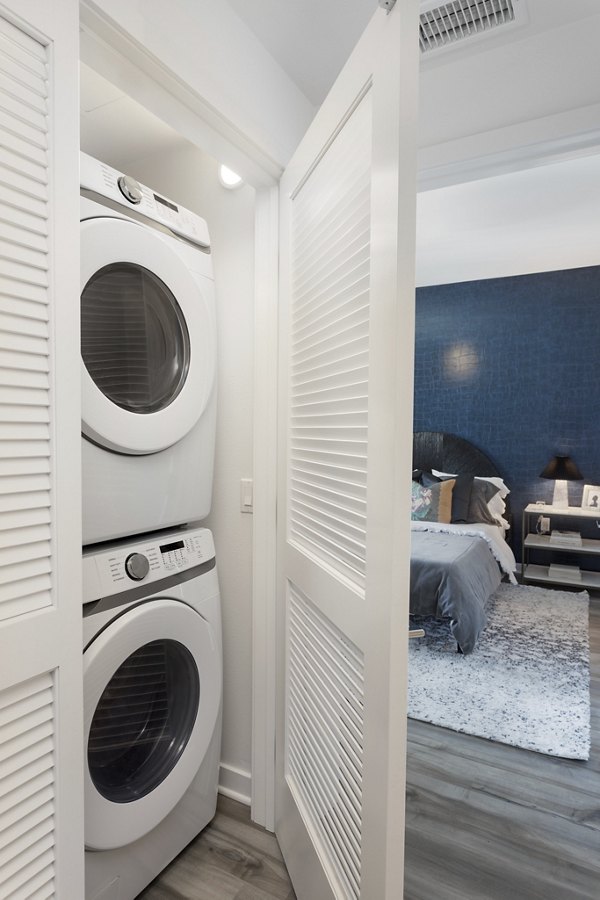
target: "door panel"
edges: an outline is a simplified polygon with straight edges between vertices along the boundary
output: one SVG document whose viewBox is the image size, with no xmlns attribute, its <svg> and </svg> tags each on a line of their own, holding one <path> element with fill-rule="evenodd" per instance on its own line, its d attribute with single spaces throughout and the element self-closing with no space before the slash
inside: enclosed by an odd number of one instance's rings
<svg viewBox="0 0 600 900">
<path fill-rule="evenodd" d="M 79 453 L 78 334 L 78 10 L 77 0 L 8 0 L 0 5 L 0 128 L 3 134 L 0 164 L 0 250 L 3 260 L 0 282 L 0 705 L 0 897 L 83 897 L 82 669 L 81 664 L 81 506 Z"/>
<path fill-rule="evenodd" d="M 278 559 L 278 681 L 276 830 L 299 900 L 398 900 L 403 876 L 406 676 L 410 531 L 409 522 L 410 463 L 412 443 L 412 370 L 414 331 L 414 240 L 416 184 L 416 115 L 418 64 L 418 3 L 410 0 L 374 17 L 290 163 L 281 183 L 281 268 L 279 530 Z"/>
</svg>

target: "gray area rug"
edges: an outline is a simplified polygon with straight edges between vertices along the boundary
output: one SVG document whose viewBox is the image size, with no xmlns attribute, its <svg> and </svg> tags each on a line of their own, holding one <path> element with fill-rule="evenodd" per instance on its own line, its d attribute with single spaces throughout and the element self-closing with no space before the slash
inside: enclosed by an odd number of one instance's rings
<svg viewBox="0 0 600 900">
<path fill-rule="evenodd" d="M 590 750 L 589 637 L 589 595 L 527 586 L 502 584 L 490 602 L 488 623 L 474 652 L 466 657 L 458 653 L 447 624 L 429 619 L 424 622 L 427 637 L 409 640 L 409 717 L 508 744 L 550 755 L 574 759 L 588 759 Z"/>
</svg>

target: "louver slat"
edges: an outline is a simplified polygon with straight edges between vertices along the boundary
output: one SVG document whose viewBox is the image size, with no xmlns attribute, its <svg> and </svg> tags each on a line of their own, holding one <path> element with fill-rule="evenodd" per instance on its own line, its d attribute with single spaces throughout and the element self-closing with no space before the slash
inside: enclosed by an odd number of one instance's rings
<svg viewBox="0 0 600 900">
<path fill-rule="evenodd" d="M 54 684 L 52 674 L 46 673 L 0 693 L 0 744 L 4 750 L 0 766 L 0 896 L 13 898 L 52 897 L 54 878 L 54 707 Z"/>
<path fill-rule="evenodd" d="M 356 490 L 357 483 L 366 478 L 368 352 L 369 226 L 368 204 L 369 150 L 367 141 L 369 101 L 364 99 L 295 198 L 292 219 L 293 292 L 292 296 L 290 440 L 291 448 L 289 523 L 291 540 L 364 588 L 366 502 L 363 488 Z M 325 495 L 319 488 L 319 478 L 326 478 L 333 491 Z M 327 393 L 320 399 L 310 387 L 327 385 Z M 343 486 L 343 496 L 336 498 L 335 489 Z M 344 201 L 336 203 L 328 198 L 342 196 Z M 360 381 L 347 373 L 360 372 Z"/>
<path fill-rule="evenodd" d="M 363 739 L 363 699 L 364 677 L 362 653 L 298 590 L 290 585 L 288 600 L 288 708 L 286 755 L 287 780 L 300 808 L 319 838 L 319 844 L 336 874 L 339 884 L 338 896 L 347 900 L 357 900 L 360 896 Z"/>
<path fill-rule="evenodd" d="M 11 242 L 12 246 L 22 246 L 26 251 L 29 247 L 35 252 L 45 253 L 46 247 L 44 237 L 24 230 L 20 226 L 0 220 L 0 238 L 4 243 Z M 24 166 L 28 164 L 23 158 L 21 154 L 14 160 Z M 2 151 L 0 147 L 0 161 L 2 158 Z"/>
<path fill-rule="evenodd" d="M 46 48 L 3 19 L 0 36 L 0 127 L 4 135 L 0 152 L 0 255 L 3 261 L 0 279 L 0 531 L 1 541 L 0 562 L 0 620 L 28 614 L 51 604 L 51 550 L 47 525 L 50 515 L 50 428 L 48 312 L 48 162 L 47 158 L 48 96 Z M 30 884 L 28 897 L 39 889 Z M 12 888 L 17 897 L 20 886 Z"/>
<path fill-rule="evenodd" d="M 23 546 L 29 543 L 36 543 L 40 541 L 49 541 L 51 534 L 49 525 L 35 525 L 33 526 L 20 528 L 3 532 L 0 532 L 0 549 L 11 547 Z"/>
</svg>

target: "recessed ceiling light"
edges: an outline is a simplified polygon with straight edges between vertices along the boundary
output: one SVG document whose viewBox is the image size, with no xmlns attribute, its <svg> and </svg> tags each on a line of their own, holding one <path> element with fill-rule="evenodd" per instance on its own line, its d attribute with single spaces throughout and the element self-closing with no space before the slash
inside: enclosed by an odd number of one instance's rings
<svg viewBox="0 0 600 900">
<path fill-rule="evenodd" d="M 232 189 L 239 187 L 243 182 L 241 177 L 226 166 L 222 164 L 219 167 L 219 178 L 220 182 L 225 188 Z"/>
</svg>

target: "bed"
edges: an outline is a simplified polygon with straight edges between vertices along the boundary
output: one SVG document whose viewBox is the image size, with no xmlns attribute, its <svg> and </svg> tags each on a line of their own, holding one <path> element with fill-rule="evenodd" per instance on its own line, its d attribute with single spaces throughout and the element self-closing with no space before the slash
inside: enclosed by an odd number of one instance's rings
<svg viewBox="0 0 600 900">
<path fill-rule="evenodd" d="M 413 505 L 410 604 L 411 624 L 422 625 L 426 616 L 447 619 L 459 650 L 466 654 L 473 651 L 486 623 L 488 602 L 504 576 L 515 583 L 516 560 L 507 540 L 511 521 L 507 488 L 493 462 L 477 448 L 465 439 L 443 432 L 415 432 L 413 442 Z M 425 495 L 430 503 L 432 491 L 438 499 L 440 522 L 428 506 L 425 520 L 420 519 L 419 496 Z M 423 487 L 415 488 L 415 481 Z"/>
</svg>

